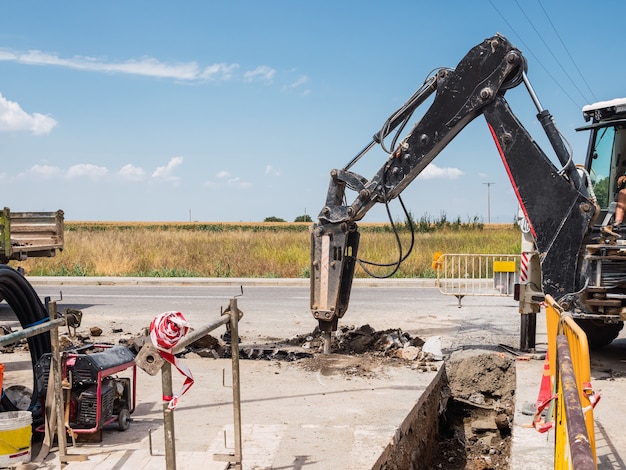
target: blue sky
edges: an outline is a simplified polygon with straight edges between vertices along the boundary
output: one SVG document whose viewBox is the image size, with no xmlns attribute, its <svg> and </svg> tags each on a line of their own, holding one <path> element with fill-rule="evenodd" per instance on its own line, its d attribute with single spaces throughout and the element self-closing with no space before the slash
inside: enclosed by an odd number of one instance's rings
<svg viewBox="0 0 626 470">
<path fill-rule="evenodd" d="M 553 0 L 393 1 L 261 1 L 3 2 L 0 12 L 0 137 L 2 204 L 16 211 L 65 210 L 66 220 L 141 221 L 260 221 L 271 215 L 290 221 L 305 213 L 315 218 L 324 204 L 331 169 L 342 167 L 369 142 L 390 114 L 408 99 L 435 67 L 454 67 L 470 48 L 499 31 L 527 55 L 530 79 L 543 106 L 551 111 L 559 127 L 574 147 L 574 160 L 582 163 L 588 137 L 573 130 L 583 124 L 580 108 L 586 103 L 626 96 L 623 86 L 622 18 L 626 17 L 626 2 L 613 0 L 603 2 L 601 11 L 588 2 Z M 482 117 L 475 120 L 402 195 L 413 215 L 439 217 L 513 222 L 518 204 Z M 522 85 L 506 93 L 510 105 L 549 155 L 530 100 Z M 386 160 L 382 152 L 372 151 L 353 169 L 369 179 Z M 374 207 L 364 221 L 385 221 L 383 207 Z M 400 220 L 401 210 L 395 202 L 391 213 Z"/>
</svg>

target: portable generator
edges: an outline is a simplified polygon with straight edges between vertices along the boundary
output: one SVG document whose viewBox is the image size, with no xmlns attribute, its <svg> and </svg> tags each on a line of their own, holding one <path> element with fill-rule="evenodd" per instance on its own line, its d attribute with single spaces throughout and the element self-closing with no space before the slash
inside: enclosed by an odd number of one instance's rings
<svg viewBox="0 0 626 470">
<path fill-rule="evenodd" d="M 133 354 L 127 347 L 95 344 L 62 353 L 62 377 L 66 427 L 77 436 L 97 433 L 100 440 L 103 426 L 116 422 L 120 431 L 129 429 L 131 413 L 135 410 L 136 394 L 136 368 Z M 50 373 L 51 354 L 44 354 L 35 366 L 36 383 L 40 398 L 45 399 Z M 130 377 L 113 375 L 128 369 Z"/>
</svg>

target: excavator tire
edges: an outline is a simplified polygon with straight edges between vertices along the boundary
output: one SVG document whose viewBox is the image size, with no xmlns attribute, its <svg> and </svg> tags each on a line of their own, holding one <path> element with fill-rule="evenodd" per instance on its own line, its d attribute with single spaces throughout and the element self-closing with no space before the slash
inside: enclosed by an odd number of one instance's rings
<svg viewBox="0 0 626 470">
<path fill-rule="evenodd" d="M 618 336 L 624 325 L 624 322 L 612 323 L 606 323 L 597 320 L 581 319 L 577 319 L 576 321 L 580 327 L 584 330 L 587 336 L 588 344 L 590 349 L 595 350 L 600 349 L 608 345 Z"/>
</svg>

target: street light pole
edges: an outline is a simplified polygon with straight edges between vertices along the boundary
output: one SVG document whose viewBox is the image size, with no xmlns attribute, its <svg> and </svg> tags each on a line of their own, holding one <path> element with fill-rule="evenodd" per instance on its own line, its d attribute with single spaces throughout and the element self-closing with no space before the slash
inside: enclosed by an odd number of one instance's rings
<svg viewBox="0 0 626 470">
<path fill-rule="evenodd" d="M 490 189 L 491 185 L 497 184 L 494 182 L 489 182 L 487 183 L 483 183 L 483 184 L 487 185 L 488 191 L 488 224 L 490 224 Z"/>
</svg>

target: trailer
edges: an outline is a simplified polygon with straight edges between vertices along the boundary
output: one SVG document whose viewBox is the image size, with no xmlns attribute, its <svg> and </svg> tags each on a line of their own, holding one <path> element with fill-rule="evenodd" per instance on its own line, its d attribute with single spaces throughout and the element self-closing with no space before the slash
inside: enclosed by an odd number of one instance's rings
<svg viewBox="0 0 626 470">
<path fill-rule="evenodd" d="M 57 251 L 62 251 L 64 247 L 64 214 L 61 209 L 54 212 L 12 212 L 6 206 L 0 213 L 0 264 L 6 264 L 11 260 L 23 261 L 30 257 L 54 257 Z"/>
</svg>

